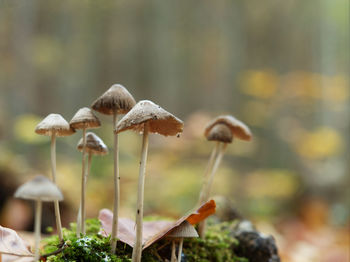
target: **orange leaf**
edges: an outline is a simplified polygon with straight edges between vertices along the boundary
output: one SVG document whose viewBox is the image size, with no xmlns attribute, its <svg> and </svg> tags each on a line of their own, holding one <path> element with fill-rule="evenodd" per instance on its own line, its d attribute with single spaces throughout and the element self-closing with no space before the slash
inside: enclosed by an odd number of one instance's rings
<svg viewBox="0 0 350 262">
<path fill-rule="evenodd" d="M 211 215 L 215 213 L 216 204 L 214 200 L 210 200 L 204 204 L 199 208 L 182 217 L 176 221 L 159 221 L 143 222 L 143 249 L 148 247 L 157 241 L 161 239 L 168 233 L 176 227 L 186 220 L 193 225 L 198 223 L 206 218 Z M 124 243 L 128 244 L 129 246 L 133 247 L 136 236 L 136 232 L 135 223 L 133 220 L 126 218 L 118 218 L 118 239 Z M 101 235 L 107 236 L 111 233 L 112 229 L 112 221 L 113 215 L 112 211 L 106 209 L 102 209 L 99 214 L 99 219 L 102 225 Z"/>
</svg>

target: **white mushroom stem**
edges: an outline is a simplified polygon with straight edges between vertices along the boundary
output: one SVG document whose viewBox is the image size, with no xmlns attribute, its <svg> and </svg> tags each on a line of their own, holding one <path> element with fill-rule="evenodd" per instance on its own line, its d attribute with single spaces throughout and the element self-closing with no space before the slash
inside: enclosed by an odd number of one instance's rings
<svg viewBox="0 0 350 262">
<path fill-rule="evenodd" d="M 176 250 L 175 246 L 175 242 L 173 239 L 172 243 L 172 247 L 171 260 L 169 261 L 174 262 L 176 262 L 176 255 L 175 254 Z"/>
<path fill-rule="evenodd" d="M 42 206 L 42 202 L 41 200 L 37 200 L 36 202 L 35 219 L 35 256 L 34 261 L 38 261 L 40 257 L 39 246 L 40 242 L 41 226 Z"/>
<path fill-rule="evenodd" d="M 225 152 L 227 147 L 227 143 L 219 143 L 222 144 L 220 148 L 218 149 L 218 153 L 217 155 L 212 169 L 210 175 L 208 182 L 208 184 L 205 190 L 203 198 L 204 202 L 208 201 L 210 194 L 211 189 L 214 177 L 215 174 L 221 162 L 223 156 Z M 200 222 L 198 228 L 198 233 L 201 238 L 205 238 L 205 234 L 206 220 L 204 220 Z"/>
<path fill-rule="evenodd" d="M 86 128 L 83 128 L 83 142 L 82 161 L 82 171 L 81 190 L 81 219 L 80 224 L 81 222 L 81 228 L 80 232 L 84 235 L 85 235 L 85 183 L 85 176 L 86 176 L 85 172 L 85 167 L 86 149 Z"/>
<path fill-rule="evenodd" d="M 79 207 L 77 219 L 76 230 L 76 235 L 79 239 L 81 231 L 81 204 L 80 202 Z"/>
<path fill-rule="evenodd" d="M 205 203 L 206 201 L 206 197 L 205 192 L 206 194 L 209 180 L 209 175 L 214 163 L 215 157 L 219 149 L 220 143 L 221 142 L 217 142 L 215 147 L 213 149 L 208 163 L 205 171 L 204 180 L 200 194 L 199 201 L 199 205 L 201 205 Z"/>
<path fill-rule="evenodd" d="M 111 251 L 113 255 L 115 253 L 118 234 L 118 218 L 119 214 L 120 198 L 120 187 L 119 182 L 120 178 L 119 173 L 119 159 L 118 138 L 118 134 L 114 132 L 114 195 L 113 216 L 112 224 L 111 241 Z M 116 111 L 114 111 L 113 118 L 113 128 L 115 128 L 116 127 L 118 115 Z"/>
<path fill-rule="evenodd" d="M 147 121 L 144 125 L 143 136 L 142 149 L 140 167 L 139 171 L 138 190 L 137 202 L 136 223 L 136 237 L 135 244 L 133 249 L 132 258 L 132 262 L 141 262 L 142 245 L 143 223 L 143 209 L 144 193 L 144 189 L 145 173 L 147 157 L 148 149 L 148 141 L 149 129 Z"/>
<path fill-rule="evenodd" d="M 55 133 L 52 133 L 51 138 L 51 161 L 52 175 L 52 179 L 55 184 L 56 184 L 56 137 Z M 61 222 L 59 206 L 59 204 L 58 200 L 55 200 L 54 203 L 55 214 L 57 231 L 58 235 L 60 241 L 63 241 L 63 236 Z"/>
<path fill-rule="evenodd" d="M 80 203 L 79 208 L 77 220 L 77 222 L 76 233 L 77 237 L 80 237 L 81 229 L 81 205 Z M 92 155 L 90 152 L 88 155 L 88 166 L 87 171 L 85 175 L 85 181 L 84 179 L 85 186 L 86 188 L 87 179 L 90 175 L 91 165 Z"/>
<path fill-rule="evenodd" d="M 178 254 L 178 259 L 177 257 L 178 261 L 179 262 L 181 262 L 182 253 L 183 243 L 184 238 L 181 238 L 180 240 Z"/>
</svg>

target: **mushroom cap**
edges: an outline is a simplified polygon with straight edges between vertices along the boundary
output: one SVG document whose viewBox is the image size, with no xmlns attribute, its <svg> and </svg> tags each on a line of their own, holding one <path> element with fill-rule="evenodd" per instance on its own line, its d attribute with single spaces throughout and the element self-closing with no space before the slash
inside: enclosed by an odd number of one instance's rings
<svg viewBox="0 0 350 262">
<path fill-rule="evenodd" d="M 54 134 L 57 136 L 68 136 L 74 133 L 75 131 L 74 129 L 70 127 L 69 123 L 59 114 L 50 114 L 46 117 L 36 126 L 35 131 L 38 134 L 42 135 L 51 136 Z"/>
<path fill-rule="evenodd" d="M 233 137 L 233 135 L 231 130 L 226 124 L 218 123 L 220 124 L 216 124 L 209 132 L 207 136 L 207 140 L 212 141 L 217 141 L 225 143 L 232 143 Z"/>
<path fill-rule="evenodd" d="M 132 95 L 128 91 L 125 87 L 119 84 L 114 84 L 103 94 L 97 99 L 93 103 L 91 107 L 95 110 L 103 114 L 109 115 L 113 115 L 114 111 L 119 114 L 126 114 L 136 103 Z"/>
<path fill-rule="evenodd" d="M 105 155 L 108 153 L 108 149 L 107 147 L 102 140 L 102 139 L 92 132 L 87 132 L 86 135 L 86 152 L 89 153 L 96 155 Z M 78 143 L 77 148 L 81 153 L 83 150 L 83 138 L 81 138 Z"/>
<path fill-rule="evenodd" d="M 222 116 L 219 116 L 214 119 L 209 123 L 205 129 L 205 131 L 204 135 L 208 138 L 209 133 L 214 126 L 220 123 L 227 125 L 231 130 L 233 134 L 233 136 L 247 141 L 251 140 L 252 136 L 252 134 L 249 128 L 249 127 L 239 120 L 234 117 L 230 115 L 226 115 Z"/>
<path fill-rule="evenodd" d="M 60 201 L 63 200 L 63 196 L 59 188 L 50 180 L 46 177 L 41 175 L 38 175 L 31 180 L 25 183 L 19 187 L 16 191 L 14 196 L 17 198 L 29 199 L 31 200 L 52 201 L 56 200 Z"/>
<path fill-rule="evenodd" d="M 149 126 L 149 132 L 156 133 L 160 134 L 164 136 L 174 136 L 183 131 L 183 122 L 179 119 L 159 106 L 148 100 L 142 100 L 135 105 L 118 123 L 116 126 L 115 132 L 118 133 L 130 129 L 141 132 L 143 131 L 144 125 L 147 122 Z"/>
<path fill-rule="evenodd" d="M 101 126 L 101 124 L 98 118 L 95 116 L 90 108 L 85 107 L 80 109 L 79 109 L 73 117 L 70 122 L 70 126 L 75 129 L 94 128 Z"/>
<path fill-rule="evenodd" d="M 178 238 L 188 238 L 197 237 L 199 236 L 195 228 L 186 220 L 183 222 L 177 227 L 170 232 L 170 233 L 166 235 L 167 237 Z"/>
</svg>

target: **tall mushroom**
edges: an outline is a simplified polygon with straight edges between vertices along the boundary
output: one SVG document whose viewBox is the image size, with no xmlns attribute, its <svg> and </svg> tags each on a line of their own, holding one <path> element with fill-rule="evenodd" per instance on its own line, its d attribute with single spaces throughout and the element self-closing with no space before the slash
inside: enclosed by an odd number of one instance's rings
<svg viewBox="0 0 350 262">
<path fill-rule="evenodd" d="M 143 210 L 144 186 L 148 146 L 148 137 L 149 133 L 157 133 L 164 136 L 173 136 L 182 132 L 183 128 L 183 123 L 182 121 L 159 106 L 148 100 L 144 100 L 137 103 L 119 122 L 116 127 L 116 134 L 129 129 L 141 132 L 143 133 L 143 138 L 141 154 L 141 159 L 139 173 L 137 202 L 136 223 L 136 241 L 133 249 L 132 260 L 134 262 L 140 262 L 142 250 Z"/>
<path fill-rule="evenodd" d="M 86 130 L 88 129 L 97 128 L 101 126 L 99 119 L 94 115 L 90 108 L 85 107 L 78 110 L 77 112 L 73 117 L 70 122 L 70 126 L 75 129 L 83 129 L 83 134 L 82 139 L 83 137 L 82 160 L 82 169 L 81 192 L 81 197 L 79 210 L 81 211 L 80 216 L 80 220 L 77 224 L 77 235 L 79 238 L 80 232 L 85 236 L 85 176 L 86 178 L 85 169 L 85 164 L 86 152 L 85 148 L 86 142 Z M 78 228 L 80 223 L 80 229 Z"/>
<path fill-rule="evenodd" d="M 87 171 L 85 174 L 84 182 L 86 186 L 87 179 L 90 175 L 91 165 L 92 156 L 95 155 L 104 155 L 108 154 L 108 149 L 107 147 L 102 140 L 97 135 L 92 132 L 88 132 L 87 134 L 86 132 L 86 137 L 85 142 L 86 140 L 85 150 L 88 155 L 88 164 Z M 81 138 L 78 143 L 77 148 L 80 152 L 83 152 L 84 144 L 84 140 L 85 139 Z M 80 224 L 81 226 L 81 205 L 79 208 L 77 223 L 77 237 L 78 235 L 78 228 Z"/>
<path fill-rule="evenodd" d="M 118 84 L 116 84 L 111 87 L 101 96 L 96 100 L 92 103 L 92 109 L 104 114 L 113 116 L 113 129 L 115 128 L 119 114 L 126 114 L 136 103 L 132 95 L 128 92 L 126 88 Z M 114 135 L 114 196 L 113 213 L 113 217 L 111 237 L 111 252 L 115 253 L 117 239 L 118 225 L 118 221 L 120 198 L 120 189 L 119 182 L 120 178 L 119 173 L 119 161 L 118 140 L 118 136 L 116 132 Z"/>
<path fill-rule="evenodd" d="M 171 262 L 181 262 L 182 252 L 183 242 L 184 238 L 191 238 L 198 237 L 198 234 L 194 227 L 186 220 L 183 222 L 177 227 L 165 236 L 172 239 L 172 247 Z M 177 259 L 176 261 L 175 250 L 176 252 L 175 243 L 175 239 L 179 239 L 179 244 L 178 251 Z"/>
<path fill-rule="evenodd" d="M 212 120 L 207 126 L 205 130 L 204 134 L 209 141 L 217 141 L 215 148 L 213 149 L 205 175 L 204 181 L 200 195 L 199 203 L 202 204 L 209 200 L 210 192 L 214 176 L 219 166 L 228 144 L 232 142 L 235 137 L 247 141 L 251 140 L 252 136 L 250 129 L 242 122 L 233 117 L 234 116 L 226 115 L 224 116 L 220 116 Z M 205 231 L 206 220 L 204 220 L 199 223 L 199 233 L 200 237 L 204 237 Z"/>
<path fill-rule="evenodd" d="M 34 261 L 37 261 L 39 258 L 39 251 L 40 235 L 41 227 L 42 205 L 42 201 L 59 201 L 63 200 L 63 196 L 61 192 L 57 186 L 44 176 L 40 175 L 22 185 L 17 189 L 15 193 L 15 197 L 25 199 L 33 200 L 36 202 L 35 215 L 35 254 Z"/>
<path fill-rule="evenodd" d="M 40 135 L 45 135 L 51 137 L 51 162 L 52 176 L 52 180 L 56 185 L 56 137 L 67 136 L 71 135 L 76 131 L 71 128 L 67 121 L 59 114 L 50 114 L 40 122 L 36 127 L 35 132 Z M 57 230 L 60 241 L 63 241 L 63 237 L 61 221 L 58 201 L 54 201 L 55 214 Z"/>
</svg>

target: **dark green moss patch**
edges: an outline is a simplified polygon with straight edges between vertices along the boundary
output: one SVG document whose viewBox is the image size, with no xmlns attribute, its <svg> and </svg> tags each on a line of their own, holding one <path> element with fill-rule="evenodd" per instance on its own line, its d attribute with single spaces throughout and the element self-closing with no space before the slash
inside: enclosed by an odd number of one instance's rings
<svg viewBox="0 0 350 262">
<path fill-rule="evenodd" d="M 58 237 L 54 236 L 44 239 L 45 246 L 43 253 L 43 260 L 55 262 L 67 262 L 71 261 L 82 262 L 82 261 L 89 262 L 109 261 L 114 262 L 124 262 L 131 261 L 132 248 L 118 241 L 117 254 L 110 254 L 109 238 L 103 237 L 98 234 L 101 225 L 97 219 L 91 219 L 86 221 L 86 235 L 78 239 L 75 232 L 76 226 L 73 222 L 70 229 L 64 229 L 64 243 L 59 243 Z M 235 245 L 238 245 L 238 241 L 230 235 L 235 224 L 226 222 L 207 227 L 208 229 L 205 240 L 198 238 L 184 240 L 183 255 L 183 261 L 190 262 L 200 261 L 203 262 L 224 262 L 228 261 L 237 262 L 248 262 L 248 260 L 235 256 L 233 251 Z M 156 262 L 165 261 L 165 259 L 170 259 L 171 249 L 171 241 L 164 239 L 154 244 L 150 247 L 143 251 L 142 258 L 142 262 Z"/>
</svg>

